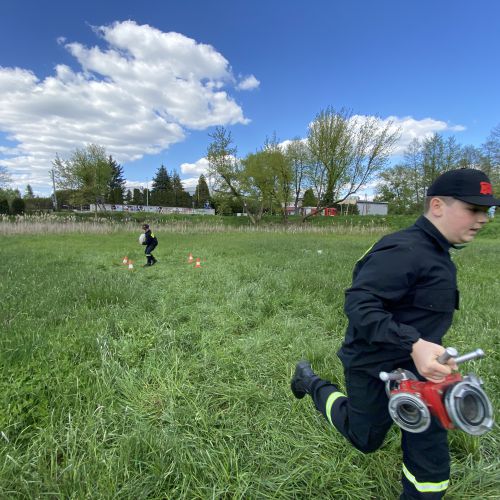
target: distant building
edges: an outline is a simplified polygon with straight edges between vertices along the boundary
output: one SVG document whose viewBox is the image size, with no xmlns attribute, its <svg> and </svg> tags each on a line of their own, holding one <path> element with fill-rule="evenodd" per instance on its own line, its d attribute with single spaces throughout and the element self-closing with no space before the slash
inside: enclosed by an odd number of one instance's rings
<svg viewBox="0 0 500 500">
<path fill-rule="evenodd" d="M 357 206 L 359 215 L 387 215 L 388 211 L 388 203 L 386 202 L 365 201 L 357 200 Z"/>
<path fill-rule="evenodd" d="M 88 206 L 90 211 L 107 212 L 145 212 L 166 214 L 203 215 L 215 215 L 215 209 L 207 208 L 200 209 L 202 208 L 172 207 L 168 207 L 145 205 L 133 205 L 111 204 L 104 203 L 96 205 L 92 204 Z"/>
</svg>

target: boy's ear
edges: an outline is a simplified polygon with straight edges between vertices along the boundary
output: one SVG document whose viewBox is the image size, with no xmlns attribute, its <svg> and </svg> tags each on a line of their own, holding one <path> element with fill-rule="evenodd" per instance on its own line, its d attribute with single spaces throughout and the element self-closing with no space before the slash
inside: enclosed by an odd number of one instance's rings
<svg viewBox="0 0 500 500">
<path fill-rule="evenodd" d="M 432 215 L 437 217 L 441 216 L 442 210 L 443 204 L 444 206 L 444 201 L 440 198 L 436 197 L 432 197 L 429 204 L 429 211 Z"/>
</svg>

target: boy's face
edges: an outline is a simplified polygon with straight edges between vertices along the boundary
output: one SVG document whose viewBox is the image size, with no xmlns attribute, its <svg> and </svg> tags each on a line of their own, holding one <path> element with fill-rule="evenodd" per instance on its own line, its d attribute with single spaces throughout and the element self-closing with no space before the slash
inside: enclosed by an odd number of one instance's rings
<svg viewBox="0 0 500 500">
<path fill-rule="evenodd" d="M 489 207 L 473 205 L 459 200 L 454 199 L 448 204 L 443 202 L 441 206 L 440 230 L 450 243 L 455 244 L 467 243 L 473 240 L 476 235 L 481 228 L 488 220 L 487 213 Z"/>
</svg>

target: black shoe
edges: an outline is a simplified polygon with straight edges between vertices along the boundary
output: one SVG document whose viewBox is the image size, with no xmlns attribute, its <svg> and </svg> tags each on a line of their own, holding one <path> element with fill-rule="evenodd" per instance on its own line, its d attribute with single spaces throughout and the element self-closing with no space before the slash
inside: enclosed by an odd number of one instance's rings
<svg viewBox="0 0 500 500">
<path fill-rule="evenodd" d="M 310 394 L 311 390 L 312 383 L 319 378 L 313 371 L 309 362 L 305 360 L 303 360 L 297 363 L 294 375 L 291 381 L 291 388 L 292 392 L 297 399 L 302 399 L 306 394 Z"/>
<path fill-rule="evenodd" d="M 157 263 L 158 262 L 156 258 L 153 257 L 152 260 L 151 265 L 153 265 Z"/>
<path fill-rule="evenodd" d="M 143 267 L 148 267 L 152 265 L 152 264 L 148 262 L 149 263 L 144 264 Z"/>
</svg>

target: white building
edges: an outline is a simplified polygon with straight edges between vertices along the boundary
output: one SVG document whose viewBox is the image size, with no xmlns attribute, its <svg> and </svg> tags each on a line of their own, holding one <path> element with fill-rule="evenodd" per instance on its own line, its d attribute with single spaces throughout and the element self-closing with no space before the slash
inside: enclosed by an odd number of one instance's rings
<svg viewBox="0 0 500 500">
<path fill-rule="evenodd" d="M 388 211 L 388 202 L 384 202 L 366 201 L 358 200 L 357 205 L 358 211 L 360 215 L 387 215 Z"/>
</svg>

